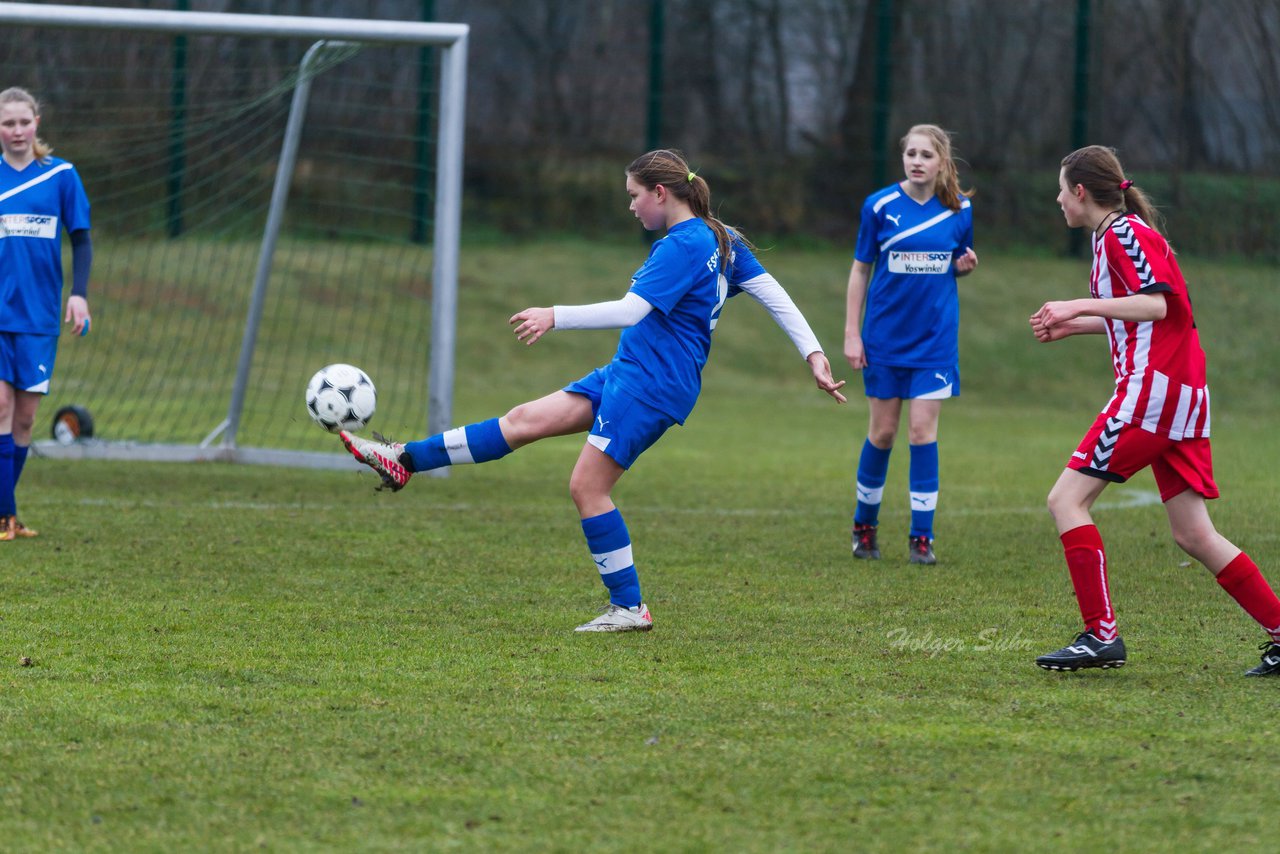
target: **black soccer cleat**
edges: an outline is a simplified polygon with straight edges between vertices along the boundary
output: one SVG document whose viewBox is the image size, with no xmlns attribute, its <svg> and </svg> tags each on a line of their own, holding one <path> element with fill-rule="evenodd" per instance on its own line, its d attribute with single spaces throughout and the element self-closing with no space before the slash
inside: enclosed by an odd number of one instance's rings
<svg viewBox="0 0 1280 854">
<path fill-rule="evenodd" d="M 1268 641 L 1260 645 L 1259 649 L 1263 651 L 1261 663 L 1248 671 L 1243 675 L 1251 677 L 1275 676 L 1280 675 L 1280 643 Z"/>
<path fill-rule="evenodd" d="M 1080 669 L 1095 668 L 1109 669 L 1123 666 L 1126 662 L 1126 649 L 1123 641 L 1118 635 L 1112 642 L 1102 642 L 1088 631 L 1084 631 L 1077 636 L 1073 643 L 1057 651 L 1038 657 L 1035 663 L 1044 669 L 1058 671 L 1075 671 Z"/>
<path fill-rule="evenodd" d="M 852 534 L 852 549 L 853 557 L 857 559 L 872 559 L 877 560 L 881 557 L 877 541 L 877 526 L 868 524 L 854 523 Z"/>
<path fill-rule="evenodd" d="M 921 535 L 909 537 L 909 564 L 932 565 L 936 564 L 937 560 L 932 547 L 932 541 L 929 537 Z"/>
</svg>

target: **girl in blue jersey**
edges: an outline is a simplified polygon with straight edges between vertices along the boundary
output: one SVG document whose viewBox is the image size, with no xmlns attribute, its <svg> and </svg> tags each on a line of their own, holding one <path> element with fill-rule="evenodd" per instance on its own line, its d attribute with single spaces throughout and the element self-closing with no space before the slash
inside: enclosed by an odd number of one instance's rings
<svg viewBox="0 0 1280 854">
<path fill-rule="evenodd" d="M 570 490 L 593 561 L 609 593 L 609 605 L 599 617 L 577 627 L 578 632 L 612 632 L 651 629 L 653 620 L 642 598 L 627 527 L 610 494 L 623 473 L 674 424 L 683 424 L 696 403 L 714 329 L 726 298 L 744 291 L 763 304 L 808 361 L 817 386 L 843 403 L 845 398 L 811 329 L 786 292 L 757 262 L 744 238 L 711 215 L 709 187 L 677 151 L 657 150 L 638 157 L 626 170 L 626 187 L 634 214 L 650 232 L 665 228 L 666 236 L 653 244 L 647 261 L 633 276 L 628 292 L 619 300 L 589 305 L 528 308 L 509 318 L 518 340 L 531 345 L 552 329 L 623 329 L 613 361 L 560 390 L 516 407 L 502 416 L 405 444 L 374 442 L 343 432 L 340 438 L 355 457 L 378 471 L 386 488 L 400 490 L 414 473 L 456 464 L 488 462 L 542 438 L 587 432 L 586 440 L 570 479 Z"/>
<path fill-rule="evenodd" d="M 91 258 L 89 203 L 78 174 L 70 163 L 50 156 L 50 149 L 37 135 L 40 118 L 39 104 L 26 90 L 14 87 L 0 92 L 0 366 L 0 542 L 37 535 L 17 518 L 15 489 L 26 461 L 38 404 L 48 392 L 56 355 L 63 285 L 61 234 L 68 232 L 73 249 L 73 287 L 63 315 L 78 336 L 88 332 L 90 319 L 86 297 Z"/>
<path fill-rule="evenodd" d="M 911 516 L 908 554 L 911 564 L 934 564 L 933 521 L 939 486 L 937 435 L 942 400 L 959 394 L 958 347 L 959 310 L 956 279 L 973 271 L 978 262 L 973 246 L 970 192 L 960 189 L 948 133 L 935 125 L 914 125 L 901 140 L 905 179 L 868 197 L 863 205 L 854 261 L 848 282 L 844 356 L 855 370 L 861 369 L 870 412 L 868 433 L 858 461 L 852 543 L 854 558 L 879 559 L 878 516 L 892 448 L 898 431 L 903 400 L 909 400 L 908 429 L 910 456 L 909 485 Z"/>
</svg>

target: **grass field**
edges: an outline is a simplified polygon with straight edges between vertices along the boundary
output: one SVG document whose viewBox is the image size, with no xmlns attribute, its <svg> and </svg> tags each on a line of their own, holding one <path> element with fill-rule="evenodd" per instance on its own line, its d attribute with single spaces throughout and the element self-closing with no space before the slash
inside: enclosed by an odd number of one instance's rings
<svg viewBox="0 0 1280 854">
<path fill-rule="evenodd" d="M 699 408 L 626 475 L 615 496 L 630 526 L 655 630 L 645 635 L 579 636 L 569 631 L 605 602 L 566 489 L 580 440 L 548 440 L 499 463 L 416 480 L 399 495 L 375 494 L 373 474 L 244 467 L 32 460 L 19 491 L 24 518 L 43 536 L 0 546 L 0 846 L 7 850 L 583 850 L 767 851 L 1040 850 L 1264 850 L 1274 836 L 1265 795 L 1280 783 L 1270 712 L 1279 684 L 1242 678 L 1262 634 L 1207 575 L 1173 547 L 1149 475 L 1106 492 L 1095 513 L 1109 548 L 1115 604 L 1131 657 L 1123 671 L 1049 674 L 1030 661 L 1071 638 L 1079 618 L 1043 496 L 1110 387 L 1102 338 L 1036 345 L 1024 320 L 1044 299 L 1083 291 L 1084 261 L 988 256 L 964 285 L 963 396 L 944 407 L 937 567 L 906 565 L 905 454 L 894 455 L 881 524 L 885 561 L 854 565 L 847 552 L 850 481 L 867 414 L 858 389 L 844 408 L 812 389 L 800 359 L 754 304 L 733 300 L 720 326 Z M 458 418 L 473 421 L 584 373 L 611 353 L 614 333 L 565 333 L 525 350 L 506 338 L 505 317 L 523 305 L 617 296 L 644 248 L 566 243 L 465 249 Z M 1275 578 L 1280 576 L 1274 419 L 1277 297 L 1269 268 L 1206 265 L 1184 261 L 1211 360 L 1217 476 L 1224 495 L 1214 520 Z M 833 356 L 839 354 L 845 253 L 778 249 L 763 257 L 811 317 Z"/>
</svg>

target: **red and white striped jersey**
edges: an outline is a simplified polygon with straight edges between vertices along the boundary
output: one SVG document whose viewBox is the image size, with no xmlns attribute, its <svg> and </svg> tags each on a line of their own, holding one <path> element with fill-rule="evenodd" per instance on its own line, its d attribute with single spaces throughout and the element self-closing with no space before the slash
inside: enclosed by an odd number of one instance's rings
<svg viewBox="0 0 1280 854">
<path fill-rule="evenodd" d="M 1159 321 L 1135 322 L 1105 319 L 1116 380 L 1116 391 L 1102 412 L 1112 417 L 1174 440 L 1210 436 L 1210 405 L 1205 356 L 1200 344 L 1186 285 L 1172 250 L 1162 235 L 1132 213 L 1120 217 L 1093 243 L 1094 259 L 1091 274 L 1091 294 L 1098 299 L 1121 298 L 1140 293 L 1165 293 L 1167 315 Z"/>
</svg>

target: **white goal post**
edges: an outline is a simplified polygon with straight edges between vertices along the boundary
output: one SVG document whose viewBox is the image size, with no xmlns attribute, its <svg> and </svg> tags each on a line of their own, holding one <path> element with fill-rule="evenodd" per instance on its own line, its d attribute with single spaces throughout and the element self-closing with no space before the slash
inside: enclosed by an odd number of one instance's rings
<svg viewBox="0 0 1280 854">
<path fill-rule="evenodd" d="M 351 465 L 350 457 L 321 451 L 241 446 L 237 432 L 246 388 L 254 381 L 251 372 L 257 327 L 271 276 L 272 260 L 296 163 L 297 142 L 305 117 L 309 84 L 306 65 L 322 46 L 422 46 L 440 49 L 435 164 L 435 191 L 431 249 L 430 338 L 426 422 L 429 433 L 441 432 L 452 425 L 467 55 L 469 25 L 397 20 L 348 19 L 49 5 L 0 2 L 0 28 L 23 26 L 47 28 L 157 33 L 178 36 L 230 36 L 251 39 L 303 39 L 315 42 L 302 61 L 281 148 L 248 305 L 234 387 L 224 420 L 200 444 L 87 441 L 65 444 L 46 440 L 37 443 L 37 451 L 45 456 L 182 461 L 214 460 L 331 468 Z M 308 377 L 298 376 L 298 394 Z"/>
</svg>

